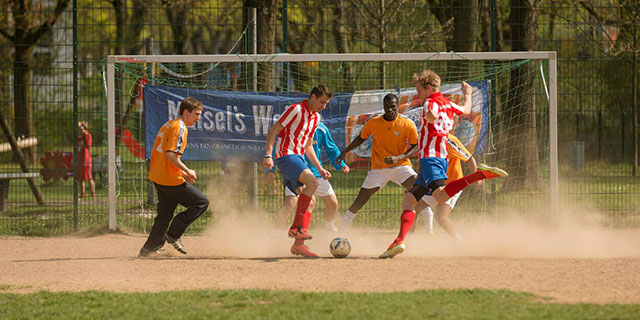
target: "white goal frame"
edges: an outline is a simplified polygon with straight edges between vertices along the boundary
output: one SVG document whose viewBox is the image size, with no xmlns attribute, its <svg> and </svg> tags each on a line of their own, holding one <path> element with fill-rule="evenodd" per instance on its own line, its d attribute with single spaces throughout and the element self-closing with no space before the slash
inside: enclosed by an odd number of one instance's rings
<svg viewBox="0 0 640 320">
<path fill-rule="evenodd" d="M 553 51 L 532 51 L 528 52 L 453 52 L 419 53 L 387 53 L 379 54 L 375 53 L 331 54 L 275 54 L 217 55 L 108 55 L 106 63 L 107 82 L 108 126 L 108 204 L 109 230 L 116 230 L 116 147 L 115 124 L 115 63 L 164 63 L 207 62 L 211 63 L 220 62 L 255 63 L 331 61 L 337 62 L 396 61 L 410 61 L 497 60 L 548 60 L 549 64 L 548 84 L 549 112 L 549 126 L 550 154 L 549 158 L 550 180 L 550 203 L 552 212 L 556 212 L 558 207 L 558 165 L 557 108 L 557 53 Z"/>
</svg>

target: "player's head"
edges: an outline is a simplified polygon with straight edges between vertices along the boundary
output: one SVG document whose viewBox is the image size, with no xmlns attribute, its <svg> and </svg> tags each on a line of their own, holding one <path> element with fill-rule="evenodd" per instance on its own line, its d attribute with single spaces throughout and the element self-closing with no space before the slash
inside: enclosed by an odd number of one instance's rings
<svg viewBox="0 0 640 320">
<path fill-rule="evenodd" d="M 180 114 L 183 120 L 187 126 L 192 126 L 195 122 L 199 120 L 202 113 L 203 107 L 203 103 L 191 97 L 186 97 L 181 103 L 179 109 Z"/>
<path fill-rule="evenodd" d="M 431 70 L 425 70 L 419 74 L 414 74 L 413 78 L 418 94 L 421 99 L 425 99 L 431 94 L 439 91 L 441 80 L 439 76 L 435 72 Z"/>
<path fill-rule="evenodd" d="M 324 109 L 333 95 L 333 94 L 325 84 L 319 84 L 313 88 L 310 94 L 308 101 L 308 105 L 311 110 L 315 112 L 318 112 Z"/>
<path fill-rule="evenodd" d="M 383 104 L 385 115 L 385 119 L 390 120 L 395 120 L 398 114 L 398 96 L 394 94 L 391 93 L 384 96 L 383 100 Z"/>
</svg>

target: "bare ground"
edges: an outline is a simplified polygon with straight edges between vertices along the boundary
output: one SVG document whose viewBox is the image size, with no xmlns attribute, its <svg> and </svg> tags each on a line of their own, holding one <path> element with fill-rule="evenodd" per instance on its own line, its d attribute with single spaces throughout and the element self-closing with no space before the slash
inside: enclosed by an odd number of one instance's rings
<svg viewBox="0 0 640 320">
<path fill-rule="evenodd" d="M 264 221 L 243 222 L 243 229 L 234 228 L 238 222 L 233 220 L 220 223 L 202 236 L 184 236 L 183 241 L 190 254 L 181 256 L 168 245 L 153 259 L 136 258 L 138 251 L 145 240 L 145 235 L 109 234 L 86 238 L 74 237 L 52 238 L 0 238 L 0 287 L 3 292 L 22 293 L 44 290 L 55 291 L 102 290 L 120 292 L 152 292 L 172 290 L 211 289 L 255 289 L 321 291 L 378 292 L 468 288 L 503 289 L 528 292 L 550 298 L 549 302 L 628 303 L 640 304 L 640 230 L 612 230 L 563 224 L 559 227 L 545 228 L 519 222 L 483 223 L 461 226 L 466 240 L 456 247 L 441 230 L 435 240 L 420 230 L 406 239 L 407 251 L 393 259 L 381 260 L 375 258 L 395 236 L 391 231 L 347 232 L 354 249 L 347 259 L 332 259 L 328 250 L 329 240 L 336 235 L 318 230 L 309 246 L 324 258 L 311 260 L 296 258 L 288 254 L 290 242 L 283 231 L 264 227 Z"/>
</svg>

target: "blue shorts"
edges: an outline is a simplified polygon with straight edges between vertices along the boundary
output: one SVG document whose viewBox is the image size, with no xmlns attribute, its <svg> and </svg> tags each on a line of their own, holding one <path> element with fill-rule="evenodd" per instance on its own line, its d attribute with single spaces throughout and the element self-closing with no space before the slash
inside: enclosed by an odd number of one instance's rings
<svg viewBox="0 0 640 320">
<path fill-rule="evenodd" d="M 275 163 L 277 167 L 280 171 L 284 179 L 285 186 L 287 187 L 295 193 L 296 189 L 303 185 L 298 179 L 301 173 L 306 169 L 309 169 L 303 156 L 294 154 L 295 155 L 287 155 L 276 159 Z"/>
<path fill-rule="evenodd" d="M 448 160 L 444 158 L 434 157 L 428 157 L 426 158 L 420 158 L 420 171 L 415 184 L 423 186 L 426 188 L 434 181 L 442 179 L 447 180 Z"/>
</svg>

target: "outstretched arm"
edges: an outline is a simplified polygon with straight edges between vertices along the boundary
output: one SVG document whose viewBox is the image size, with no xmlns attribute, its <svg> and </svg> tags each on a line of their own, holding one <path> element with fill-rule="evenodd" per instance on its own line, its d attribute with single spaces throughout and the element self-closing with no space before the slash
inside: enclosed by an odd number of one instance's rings
<svg viewBox="0 0 640 320">
<path fill-rule="evenodd" d="M 464 82 L 462 82 L 461 87 L 461 91 L 463 92 L 464 98 L 464 103 L 462 107 L 464 108 L 463 114 L 470 114 L 471 110 L 472 102 L 472 88 L 468 83 Z"/>
<path fill-rule="evenodd" d="M 315 151 L 313 147 L 313 136 L 309 138 L 305 147 L 305 154 L 307 157 L 316 168 L 321 176 L 326 180 L 328 180 L 331 176 L 330 172 L 324 169 L 318 159 L 316 155 Z"/>
<path fill-rule="evenodd" d="M 359 146 L 367 140 L 363 139 L 359 136 L 357 136 L 340 154 L 336 159 L 336 161 L 344 161 L 344 159 L 347 153 L 353 149 L 357 148 Z"/>
</svg>

